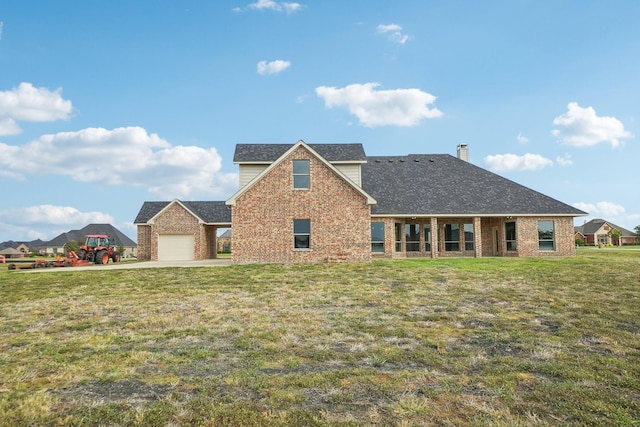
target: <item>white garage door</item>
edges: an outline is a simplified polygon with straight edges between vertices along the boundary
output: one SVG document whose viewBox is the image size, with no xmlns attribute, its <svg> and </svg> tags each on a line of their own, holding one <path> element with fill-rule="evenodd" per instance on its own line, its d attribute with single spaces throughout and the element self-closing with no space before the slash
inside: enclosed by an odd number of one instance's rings
<svg viewBox="0 0 640 427">
<path fill-rule="evenodd" d="M 158 240 L 158 260 L 162 261 L 183 260 L 194 260 L 194 235 L 159 235 Z"/>
</svg>

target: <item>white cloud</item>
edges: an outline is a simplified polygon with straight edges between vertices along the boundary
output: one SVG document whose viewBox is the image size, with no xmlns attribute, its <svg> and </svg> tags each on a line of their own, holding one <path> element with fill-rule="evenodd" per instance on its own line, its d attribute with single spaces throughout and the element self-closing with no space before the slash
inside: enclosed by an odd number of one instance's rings
<svg viewBox="0 0 640 427">
<path fill-rule="evenodd" d="M 573 204 L 573 206 L 584 211 L 589 213 L 592 216 L 601 217 L 610 220 L 624 214 L 626 208 L 616 203 L 605 201 L 601 201 L 594 204 L 582 202 L 578 202 Z"/>
<path fill-rule="evenodd" d="M 0 135 L 5 136 L 21 134 L 22 130 L 18 124 L 12 119 L 8 117 L 4 117 L 0 116 Z"/>
<path fill-rule="evenodd" d="M 63 89 L 59 88 L 54 91 L 44 88 L 36 88 L 30 83 L 22 82 L 18 87 L 8 91 L 0 92 L 0 135 L 14 135 L 22 131 L 16 122 L 22 121 L 39 122 L 48 122 L 58 120 L 65 120 L 69 119 L 72 111 L 72 105 L 71 101 L 63 99 L 61 95 Z"/>
<path fill-rule="evenodd" d="M 100 128 L 89 128 L 74 132 L 68 132 L 46 135 L 21 146 L 11 146 L 0 143 L 0 168 L 20 179 L 28 175 L 65 175 L 81 182 L 94 182 L 109 185 L 124 185 L 145 187 L 152 193 L 165 198 L 192 198 L 198 196 L 212 196 L 232 193 L 237 185 L 237 174 L 221 173 L 221 158 L 215 148 L 204 148 L 193 146 L 173 146 L 156 134 L 148 134 L 145 129 L 138 127 L 125 127 L 111 130 Z"/>
<path fill-rule="evenodd" d="M 45 204 L 41 205 L 22 208 L 13 208 L 0 211 L 0 221 L 6 221 L 10 220 L 13 224 L 35 226 L 44 225 L 57 225 L 66 226 L 75 224 L 102 223 L 110 223 L 114 222 L 114 218 L 110 215 L 99 212 L 81 212 L 75 208 L 66 206 L 57 206 Z"/>
<path fill-rule="evenodd" d="M 278 74 L 291 66 L 290 61 L 280 60 L 269 61 L 271 62 L 264 61 L 260 61 L 257 65 L 257 70 L 258 74 L 263 75 L 267 75 Z"/>
<path fill-rule="evenodd" d="M 517 140 L 520 144 L 525 144 L 529 142 L 529 139 L 525 136 L 520 133 L 516 136 Z"/>
<path fill-rule="evenodd" d="M 278 2 L 271 0 L 258 0 L 257 2 L 251 3 L 247 5 L 246 9 L 257 10 L 272 10 L 289 14 L 299 11 L 302 7 L 302 5 L 298 3 L 292 2 Z M 241 8 L 234 8 L 233 10 L 238 12 L 243 10 Z"/>
<path fill-rule="evenodd" d="M 489 155 L 484 159 L 492 171 L 498 172 L 521 171 L 533 171 L 543 169 L 544 167 L 553 165 L 553 161 L 540 155 L 528 153 L 526 155 L 520 156 L 513 154 L 505 154 Z"/>
<path fill-rule="evenodd" d="M 62 233 L 74 229 L 79 229 L 91 223 L 114 223 L 114 219 L 111 215 L 96 211 L 83 212 L 71 207 L 50 205 L 46 204 L 21 208 L 13 208 L 0 211 L 0 232 L 10 233 L 15 239 L 28 241 L 38 239 L 49 240 Z"/>
<path fill-rule="evenodd" d="M 571 156 L 569 153 L 565 153 L 564 156 L 557 156 L 556 159 L 556 163 L 561 166 L 569 166 L 574 164 L 575 163 L 571 160 Z"/>
<path fill-rule="evenodd" d="M 366 83 L 364 84 L 354 84 L 341 88 L 322 86 L 315 89 L 317 95 L 324 100 L 326 108 L 347 107 L 350 113 L 358 117 L 361 124 L 367 127 L 385 126 L 389 125 L 396 126 L 415 126 L 423 119 L 442 117 L 443 113 L 437 109 L 427 107 L 435 102 L 436 97 L 418 89 L 375 90 L 379 83 Z"/>
<path fill-rule="evenodd" d="M 402 27 L 399 25 L 391 23 L 393 24 L 380 24 L 377 28 L 377 32 L 383 34 L 387 34 L 390 40 L 397 43 L 404 44 L 411 38 L 407 35 L 402 33 Z"/>
<path fill-rule="evenodd" d="M 553 129 L 552 134 L 561 140 L 564 144 L 578 147 L 595 145 L 602 142 L 606 142 L 610 143 L 612 147 L 617 147 L 620 143 L 620 139 L 629 138 L 633 135 L 624 129 L 624 124 L 614 117 L 598 117 L 595 111 L 592 107 L 582 108 L 575 102 L 568 103 L 568 111 L 564 114 L 555 118 L 552 123 L 562 129 Z"/>
</svg>

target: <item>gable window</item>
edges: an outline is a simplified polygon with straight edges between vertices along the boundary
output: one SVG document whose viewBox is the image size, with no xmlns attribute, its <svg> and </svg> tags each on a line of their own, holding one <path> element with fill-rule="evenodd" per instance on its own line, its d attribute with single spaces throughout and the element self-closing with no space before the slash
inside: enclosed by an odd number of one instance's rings
<svg viewBox="0 0 640 427">
<path fill-rule="evenodd" d="M 459 224 L 444 224 L 444 233 L 445 251 L 460 251 L 460 230 Z"/>
<path fill-rule="evenodd" d="M 384 253 L 384 222 L 373 222 L 371 225 L 371 252 Z"/>
<path fill-rule="evenodd" d="M 293 229 L 294 239 L 294 249 L 310 249 L 310 238 L 311 232 L 309 219 L 294 219 Z"/>
<path fill-rule="evenodd" d="M 474 226 L 472 223 L 468 223 L 463 225 L 465 244 L 465 251 L 473 251 L 474 249 Z"/>
<path fill-rule="evenodd" d="M 555 250 L 554 233 L 554 222 L 550 220 L 543 220 L 538 222 L 539 248 L 539 250 L 544 251 L 551 251 Z"/>
<path fill-rule="evenodd" d="M 395 223 L 395 252 L 402 252 L 402 223 Z"/>
<path fill-rule="evenodd" d="M 516 240 L 516 222 L 505 222 L 505 231 L 506 251 L 517 251 Z"/>
<path fill-rule="evenodd" d="M 406 248 L 406 252 L 415 252 L 420 251 L 420 224 L 405 224 Z"/>
<path fill-rule="evenodd" d="M 293 187 L 296 189 L 310 189 L 310 160 L 293 160 Z"/>
</svg>

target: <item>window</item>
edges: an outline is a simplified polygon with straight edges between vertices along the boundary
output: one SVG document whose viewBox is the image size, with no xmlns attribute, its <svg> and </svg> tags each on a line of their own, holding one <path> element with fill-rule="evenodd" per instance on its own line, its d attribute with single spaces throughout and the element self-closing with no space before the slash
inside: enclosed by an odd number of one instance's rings
<svg viewBox="0 0 640 427">
<path fill-rule="evenodd" d="M 384 222 L 373 222 L 371 225 L 371 251 L 373 252 L 384 253 Z"/>
<path fill-rule="evenodd" d="M 460 232 L 458 224 L 444 224 L 444 231 L 445 251 L 460 251 Z"/>
<path fill-rule="evenodd" d="M 406 248 L 406 252 L 415 252 L 420 251 L 420 224 L 405 224 Z"/>
<path fill-rule="evenodd" d="M 310 189 L 310 160 L 293 160 L 293 185 L 295 189 Z"/>
<path fill-rule="evenodd" d="M 505 222 L 505 231 L 506 251 L 517 251 L 516 240 L 516 222 Z"/>
<path fill-rule="evenodd" d="M 554 222 L 550 220 L 545 220 L 541 221 L 538 221 L 539 248 L 539 250 L 546 251 L 551 251 L 555 250 L 554 237 Z"/>
<path fill-rule="evenodd" d="M 426 224 L 424 225 L 425 245 L 425 251 L 430 253 L 431 249 L 431 229 L 430 224 Z"/>
<path fill-rule="evenodd" d="M 465 251 L 473 251 L 474 249 L 474 226 L 472 223 L 468 223 L 463 225 L 465 244 Z"/>
<path fill-rule="evenodd" d="M 402 252 L 402 224 L 400 223 L 395 223 L 395 252 Z"/>
<path fill-rule="evenodd" d="M 310 219 L 294 219 L 294 249 L 310 249 Z"/>
</svg>

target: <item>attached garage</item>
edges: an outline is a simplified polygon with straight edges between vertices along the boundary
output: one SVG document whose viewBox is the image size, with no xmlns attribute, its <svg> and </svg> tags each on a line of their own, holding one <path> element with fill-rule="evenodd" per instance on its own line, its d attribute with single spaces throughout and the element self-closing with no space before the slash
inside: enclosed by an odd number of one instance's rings
<svg viewBox="0 0 640 427">
<path fill-rule="evenodd" d="M 216 241 L 218 228 L 231 228 L 231 212 L 224 201 L 190 201 L 182 202 L 178 200 L 168 202 L 145 202 L 134 222 L 138 229 L 138 259 L 143 259 L 169 261 L 183 261 L 213 259 L 217 257 L 217 248 Z"/>
<path fill-rule="evenodd" d="M 194 260 L 194 235 L 158 235 L 158 261 L 174 261 Z"/>
</svg>

